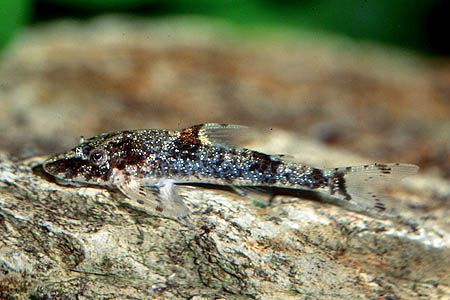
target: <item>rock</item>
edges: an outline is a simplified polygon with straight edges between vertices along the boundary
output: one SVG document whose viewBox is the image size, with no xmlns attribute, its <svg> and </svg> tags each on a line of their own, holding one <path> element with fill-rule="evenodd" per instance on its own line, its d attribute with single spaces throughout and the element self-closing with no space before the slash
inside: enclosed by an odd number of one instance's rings
<svg viewBox="0 0 450 300">
<path fill-rule="evenodd" d="M 411 178 L 396 189 L 396 197 L 404 217 L 396 220 L 380 220 L 355 213 L 328 204 L 288 197 L 277 197 L 272 207 L 260 208 L 250 198 L 238 196 L 226 191 L 197 188 L 184 190 L 184 194 L 192 213 L 192 227 L 188 227 L 168 218 L 156 216 L 154 212 L 143 210 L 118 192 L 90 187 L 71 188 L 58 185 L 38 171 L 41 158 L 14 163 L 2 154 L 0 162 L 0 229 L 2 237 L 0 255 L 0 289 L 4 298 L 9 296 L 61 299 L 74 297 L 97 298 L 182 298 L 239 297 L 289 299 L 304 297 L 325 299 L 386 298 L 438 298 L 448 295 L 450 258 L 448 222 L 445 207 L 439 207 L 439 199 L 450 197 L 450 187 L 447 182 L 421 176 Z M 327 150 L 333 158 L 333 151 L 316 146 L 315 154 Z M 274 139 L 287 138 L 288 134 L 275 132 Z M 298 146 L 302 143 L 286 142 Z"/>
</svg>

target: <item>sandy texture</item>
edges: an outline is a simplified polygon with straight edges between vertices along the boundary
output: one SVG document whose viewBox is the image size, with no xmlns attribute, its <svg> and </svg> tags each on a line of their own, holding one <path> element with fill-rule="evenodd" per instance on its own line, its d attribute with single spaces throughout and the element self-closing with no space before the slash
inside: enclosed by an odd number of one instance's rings
<svg viewBox="0 0 450 300">
<path fill-rule="evenodd" d="M 448 217 L 450 202 L 450 117 L 450 70 L 448 62 L 432 61 L 394 50 L 327 37 L 285 35 L 281 38 L 274 33 L 251 38 L 226 26 L 193 19 L 131 24 L 124 19 L 104 18 L 87 23 L 63 22 L 26 32 L 3 56 L 0 67 L 0 298 L 65 299 L 222 298 L 297 299 L 447 299 L 450 295 L 450 225 Z M 119 192 L 103 189 L 61 187 L 34 168 L 49 154 L 75 145 L 80 135 L 89 136 L 104 131 L 128 128 L 175 128 L 209 121 L 246 124 L 265 130 L 250 143 L 252 147 L 271 153 L 292 153 L 301 161 L 317 166 L 342 166 L 375 161 L 416 163 L 422 167 L 421 174 L 406 180 L 392 190 L 400 216 L 397 220 L 380 220 L 350 212 L 328 204 L 288 197 L 277 197 L 273 207 L 261 208 L 257 201 L 220 190 L 186 189 L 184 193 L 192 213 L 193 229 L 172 220 L 159 217 L 127 200 Z"/>
</svg>

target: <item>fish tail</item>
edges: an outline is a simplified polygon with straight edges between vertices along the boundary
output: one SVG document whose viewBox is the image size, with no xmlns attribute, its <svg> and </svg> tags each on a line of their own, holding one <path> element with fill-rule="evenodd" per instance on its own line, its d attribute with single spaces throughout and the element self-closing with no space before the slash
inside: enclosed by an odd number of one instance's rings
<svg viewBox="0 0 450 300">
<path fill-rule="evenodd" d="M 328 186 L 331 196 L 341 198 L 340 204 L 348 208 L 359 212 L 376 213 L 382 213 L 386 211 L 386 203 L 391 197 L 385 194 L 387 187 L 398 184 L 400 180 L 408 176 L 413 175 L 418 171 L 419 167 L 415 165 L 394 163 L 387 164 L 375 163 L 375 164 L 359 166 L 338 168 L 327 170 L 329 174 Z"/>
</svg>

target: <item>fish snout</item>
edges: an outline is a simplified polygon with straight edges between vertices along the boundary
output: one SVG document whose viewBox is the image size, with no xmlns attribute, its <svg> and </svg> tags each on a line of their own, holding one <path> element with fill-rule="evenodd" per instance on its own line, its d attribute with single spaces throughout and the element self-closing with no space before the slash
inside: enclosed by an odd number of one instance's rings
<svg viewBox="0 0 450 300">
<path fill-rule="evenodd" d="M 43 163 L 43 167 L 44 171 L 53 176 L 59 179 L 69 179 L 73 174 L 77 172 L 84 163 L 80 158 L 69 157 L 65 154 L 61 154 L 49 158 Z"/>
</svg>

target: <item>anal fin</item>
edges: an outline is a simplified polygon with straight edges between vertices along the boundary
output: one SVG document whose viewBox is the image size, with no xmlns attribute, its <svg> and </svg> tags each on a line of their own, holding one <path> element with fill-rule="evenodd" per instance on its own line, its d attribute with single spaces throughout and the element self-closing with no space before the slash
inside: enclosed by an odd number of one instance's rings
<svg viewBox="0 0 450 300">
<path fill-rule="evenodd" d="M 231 186 L 232 190 L 242 197 L 247 197 L 252 198 L 254 203 L 258 206 L 263 207 L 272 206 L 273 202 L 276 195 L 273 190 L 269 187 L 261 186 Z M 261 201 L 261 195 L 263 199 Z"/>
</svg>

